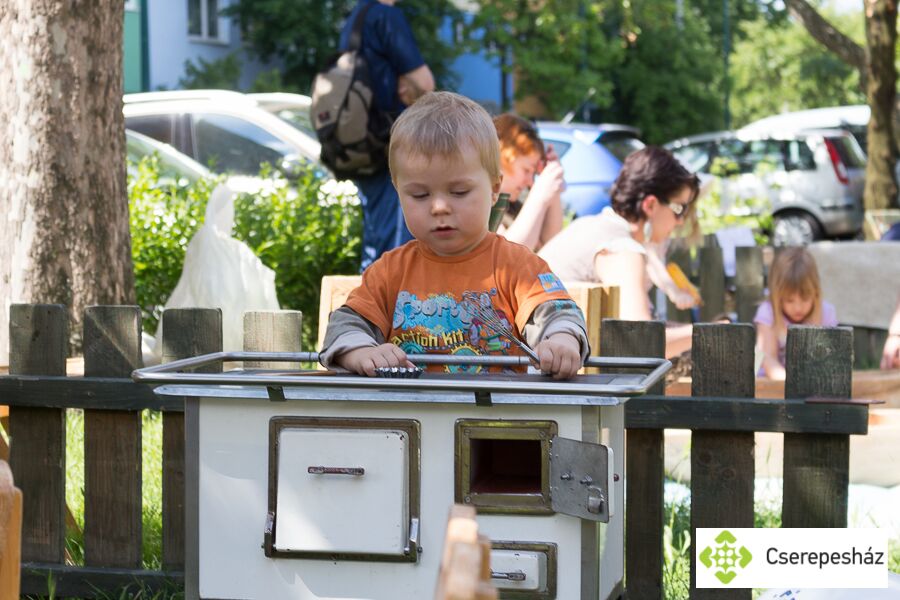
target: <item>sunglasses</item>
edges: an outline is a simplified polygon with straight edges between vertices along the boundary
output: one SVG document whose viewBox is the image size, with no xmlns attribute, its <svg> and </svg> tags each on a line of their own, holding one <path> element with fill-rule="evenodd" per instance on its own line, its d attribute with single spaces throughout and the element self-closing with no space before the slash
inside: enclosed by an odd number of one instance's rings
<svg viewBox="0 0 900 600">
<path fill-rule="evenodd" d="M 673 202 L 666 202 L 665 205 L 672 211 L 676 218 L 683 218 L 687 216 L 690 210 L 693 203 L 684 204 Z"/>
</svg>

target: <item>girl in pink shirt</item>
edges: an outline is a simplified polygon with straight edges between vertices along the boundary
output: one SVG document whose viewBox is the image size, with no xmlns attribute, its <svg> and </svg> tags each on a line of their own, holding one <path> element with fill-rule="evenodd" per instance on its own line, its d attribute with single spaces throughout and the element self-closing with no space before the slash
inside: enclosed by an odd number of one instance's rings
<svg viewBox="0 0 900 600">
<path fill-rule="evenodd" d="M 787 328 L 792 325 L 812 325 L 832 327 L 838 324 L 834 306 L 822 300 L 819 276 L 814 258 L 807 250 L 798 247 L 785 249 L 778 252 L 771 268 L 769 278 L 769 299 L 761 304 L 754 318 L 754 322 L 757 326 L 757 346 L 764 356 L 759 375 L 781 380 L 785 380 L 785 352 Z"/>
</svg>

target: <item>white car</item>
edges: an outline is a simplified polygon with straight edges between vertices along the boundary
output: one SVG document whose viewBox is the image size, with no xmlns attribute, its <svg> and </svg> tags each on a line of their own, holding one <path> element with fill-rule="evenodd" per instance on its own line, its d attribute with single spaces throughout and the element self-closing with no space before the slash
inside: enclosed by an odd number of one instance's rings
<svg viewBox="0 0 900 600">
<path fill-rule="evenodd" d="M 181 91 L 152 92 L 124 95 L 124 114 L 127 128 L 168 144 L 217 173 L 257 175 L 263 163 L 269 163 L 289 175 L 296 170 L 298 164 L 314 164 L 324 172 L 319 162 L 320 146 L 315 137 L 266 109 L 251 96 L 236 92 L 217 90 L 185 90 Z"/>
</svg>

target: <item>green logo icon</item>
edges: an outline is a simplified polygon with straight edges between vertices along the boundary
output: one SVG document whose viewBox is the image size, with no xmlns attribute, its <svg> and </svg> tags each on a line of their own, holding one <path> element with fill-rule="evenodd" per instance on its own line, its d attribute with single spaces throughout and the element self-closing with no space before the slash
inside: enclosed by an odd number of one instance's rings
<svg viewBox="0 0 900 600">
<path fill-rule="evenodd" d="M 723 584 L 728 584 L 737 576 L 737 567 L 744 568 L 752 561 L 752 555 L 746 547 L 742 546 L 738 549 L 736 544 L 737 540 L 729 531 L 723 530 L 715 539 L 716 544 L 715 548 L 708 546 L 700 553 L 699 560 L 706 568 L 716 568 L 715 575 Z"/>
</svg>

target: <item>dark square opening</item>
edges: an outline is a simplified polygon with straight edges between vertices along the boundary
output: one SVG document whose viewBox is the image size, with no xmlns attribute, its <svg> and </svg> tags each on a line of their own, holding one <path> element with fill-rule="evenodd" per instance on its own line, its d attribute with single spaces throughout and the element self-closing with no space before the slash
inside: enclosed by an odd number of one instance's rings
<svg viewBox="0 0 900 600">
<path fill-rule="evenodd" d="M 541 494 L 542 454 L 541 440 L 512 439 L 472 438 L 470 442 L 470 489 L 471 493 L 492 494 Z"/>
</svg>

